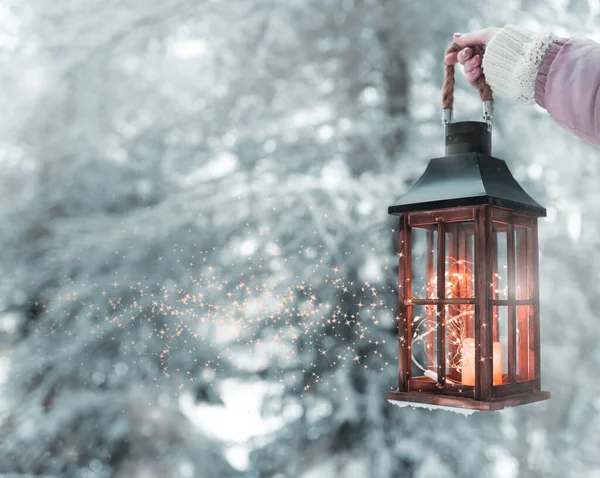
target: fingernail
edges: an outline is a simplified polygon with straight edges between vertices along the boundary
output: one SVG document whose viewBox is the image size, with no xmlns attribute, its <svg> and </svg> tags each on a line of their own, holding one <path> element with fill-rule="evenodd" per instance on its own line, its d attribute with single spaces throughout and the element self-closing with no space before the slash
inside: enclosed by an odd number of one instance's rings
<svg viewBox="0 0 600 478">
<path fill-rule="evenodd" d="M 464 50 L 463 48 L 463 56 L 468 56 L 470 54 L 470 50 L 469 48 L 465 48 Z"/>
<path fill-rule="evenodd" d="M 463 34 L 459 33 L 455 33 L 452 35 L 456 38 L 461 36 Z"/>
</svg>

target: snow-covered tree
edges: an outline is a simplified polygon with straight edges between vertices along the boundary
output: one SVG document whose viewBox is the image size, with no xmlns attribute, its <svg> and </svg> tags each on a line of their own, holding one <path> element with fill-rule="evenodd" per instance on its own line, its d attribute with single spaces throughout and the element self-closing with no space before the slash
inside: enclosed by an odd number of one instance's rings
<svg viewBox="0 0 600 478">
<path fill-rule="evenodd" d="M 596 150 L 563 133 L 541 110 L 497 102 L 493 150 L 551 213 L 540 229 L 544 386 L 553 392 L 553 401 L 504 412 L 463 417 L 448 413 L 393 409 L 384 394 L 396 385 L 394 221 L 387 217 L 387 208 L 444 149 L 439 116 L 442 54 L 453 32 L 512 22 L 569 35 L 593 35 L 598 2 L 410 2 L 398 0 L 214 1 L 34 1 L 7 3 L 0 11 L 3 116 L 0 120 L 0 304 L 6 374 L 0 376 L 0 472 L 87 477 L 372 476 L 376 477 L 527 476 L 590 476 L 598 465 L 594 368 L 599 356 L 594 330 L 596 245 Z M 462 81 L 456 93 L 457 117 L 477 119 L 480 107 L 477 94 Z M 252 403 L 261 405 L 261 416 L 250 421 Z"/>
</svg>

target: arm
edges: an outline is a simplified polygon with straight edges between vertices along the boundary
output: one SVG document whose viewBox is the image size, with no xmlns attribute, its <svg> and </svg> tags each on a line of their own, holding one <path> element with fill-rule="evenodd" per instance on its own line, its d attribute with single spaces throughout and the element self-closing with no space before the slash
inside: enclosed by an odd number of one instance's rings
<svg viewBox="0 0 600 478">
<path fill-rule="evenodd" d="M 600 98 L 598 94 L 600 87 L 600 44 L 588 39 L 577 39 L 565 40 L 561 39 L 554 43 L 547 52 L 537 75 L 535 94 L 535 100 L 542 107 L 546 109 L 552 118 L 564 128 L 579 137 L 595 145 L 600 145 Z"/>
<path fill-rule="evenodd" d="M 575 135 L 594 144 L 600 144 L 600 98 L 597 94 L 600 87 L 600 44 L 587 39 L 568 39 L 560 38 L 548 33 L 535 33 L 510 25 L 500 30 L 490 41 L 483 57 L 482 68 L 488 82 L 494 91 L 524 103 L 531 103 L 535 100 L 537 104 L 546 109 L 552 118 L 561 126 Z"/>
<path fill-rule="evenodd" d="M 482 32 L 493 32 L 485 38 L 486 50 L 479 69 L 475 59 L 470 60 L 469 52 L 452 60 L 464 63 L 470 83 L 476 80 L 483 70 L 486 80 L 494 92 L 526 104 L 535 102 L 547 110 L 551 117 L 562 127 L 577 136 L 593 144 L 600 145 L 600 96 L 598 92 L 600 88 L 600 44 L 588 39 L 575 38 L 571 39 L 559 38 L 550 33 L 535 33 L 513 25 L 508 25 L 501 29 L 490 29 L 472 34 L 466 34 L 454 40 L 464 47 L 474 44 L 480 44 Z"/>
</svg>

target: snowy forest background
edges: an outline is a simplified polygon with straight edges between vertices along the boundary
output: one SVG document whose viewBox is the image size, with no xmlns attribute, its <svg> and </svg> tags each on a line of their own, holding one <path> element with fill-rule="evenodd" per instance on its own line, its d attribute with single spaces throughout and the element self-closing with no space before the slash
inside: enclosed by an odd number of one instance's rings
<svg viewBox="0 0 600 478">
<path fill-rule="evenodd" d="M 535 30 L 600 39 L 600 1 L 536 0 L 439 1 L 377 0 L 3 0 L 0 13 L 0 476 L 104 478 L 323 477 L 429 478 L 600 477 L 600 345 L 598 271 L 600 267 L 600 152 L 559 128 L 542 109 L 497 100 L 493 155 L 505 159 L 517 179 L 550 213 L 540 226 L 543 388 L 553 394 L 550 402 L 470 416 L 392 407 L 384 394 L 396 386 L 394 223 L 386 209 L 421 174 L 430 158 L 443 155 L 443 132 L 439 119 L 443 52 L 453 32 L 516 23 Z M 455 104 L 457 119 L 479 119 L 479 97 L 459 74 Z"/>
</svg>

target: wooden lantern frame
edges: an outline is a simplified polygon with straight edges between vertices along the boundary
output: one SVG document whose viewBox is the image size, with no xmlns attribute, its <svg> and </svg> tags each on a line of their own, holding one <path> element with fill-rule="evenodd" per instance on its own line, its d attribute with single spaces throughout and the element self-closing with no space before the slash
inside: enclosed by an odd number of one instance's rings
<svg viewBox="0 0 600 478">
<path fill-rule="evenodd" d="M 387 394 L 387 399 L 478 410 L 493 410 L 548 399 L 551 394 L 541 390 L 540 343 L 540 316 L 538 274 L 538 228 L 536 216 L 490 205 L 473 206 L 407 213 L 400 215 L 398 330 L 399 351 L 398 364 L 399 389 Z M 445 382 L 446 335 L 444 329 L 445 305 L 474 305 L 475 365 L 475 386 Z M 474 296 L 467 298 L 445 298 L 445 254 L 439 252 L 446 250 L 446 227 L 462 223 L 472 223 L 474 227 Z M 437 382 L 428 377 L 412 377 L 411 342 L 412 307 L 418 305 L 432 305 L 438 308 L 436 343 L 437 363 Z M 414 298 L 411 292 L 411 274 L 412 266 L 411 233 L 414 226 L 437 231 L 437 298 Z M 495 306 L 508 306 L 508 369 L 502 385 L 493 385 L 492 347 L 497 329 L 494 325 L 493 310 Z M 508 299 L 494 298 L 494 266 L 497 262 L 497 251 L 494 239 L 494 228 L 506 231 L 508 260 Z M 526 323 L 531 337 L 528 349 L 516 346 L 517 319 Z M 529 357 L 521 357 L 518 363 L 527 362 L 533 370 L 520 372 L 527 377 L 518 377 L 516 373 L 517 354 L 529 353 Z M 517 298 L 515 278 L 521 276 L 528 289 L 526 298 Z M 519 252 L 520 257 L 515 258 L 516 247 L 514 233 L 516 226 L 525 232 Z M 530 314 L 526 317 L 517 317 L 518 306 L 529 306 Z M 456 248 L 460 245 L 454 241 L 448 248 Z"/>
</svg>

